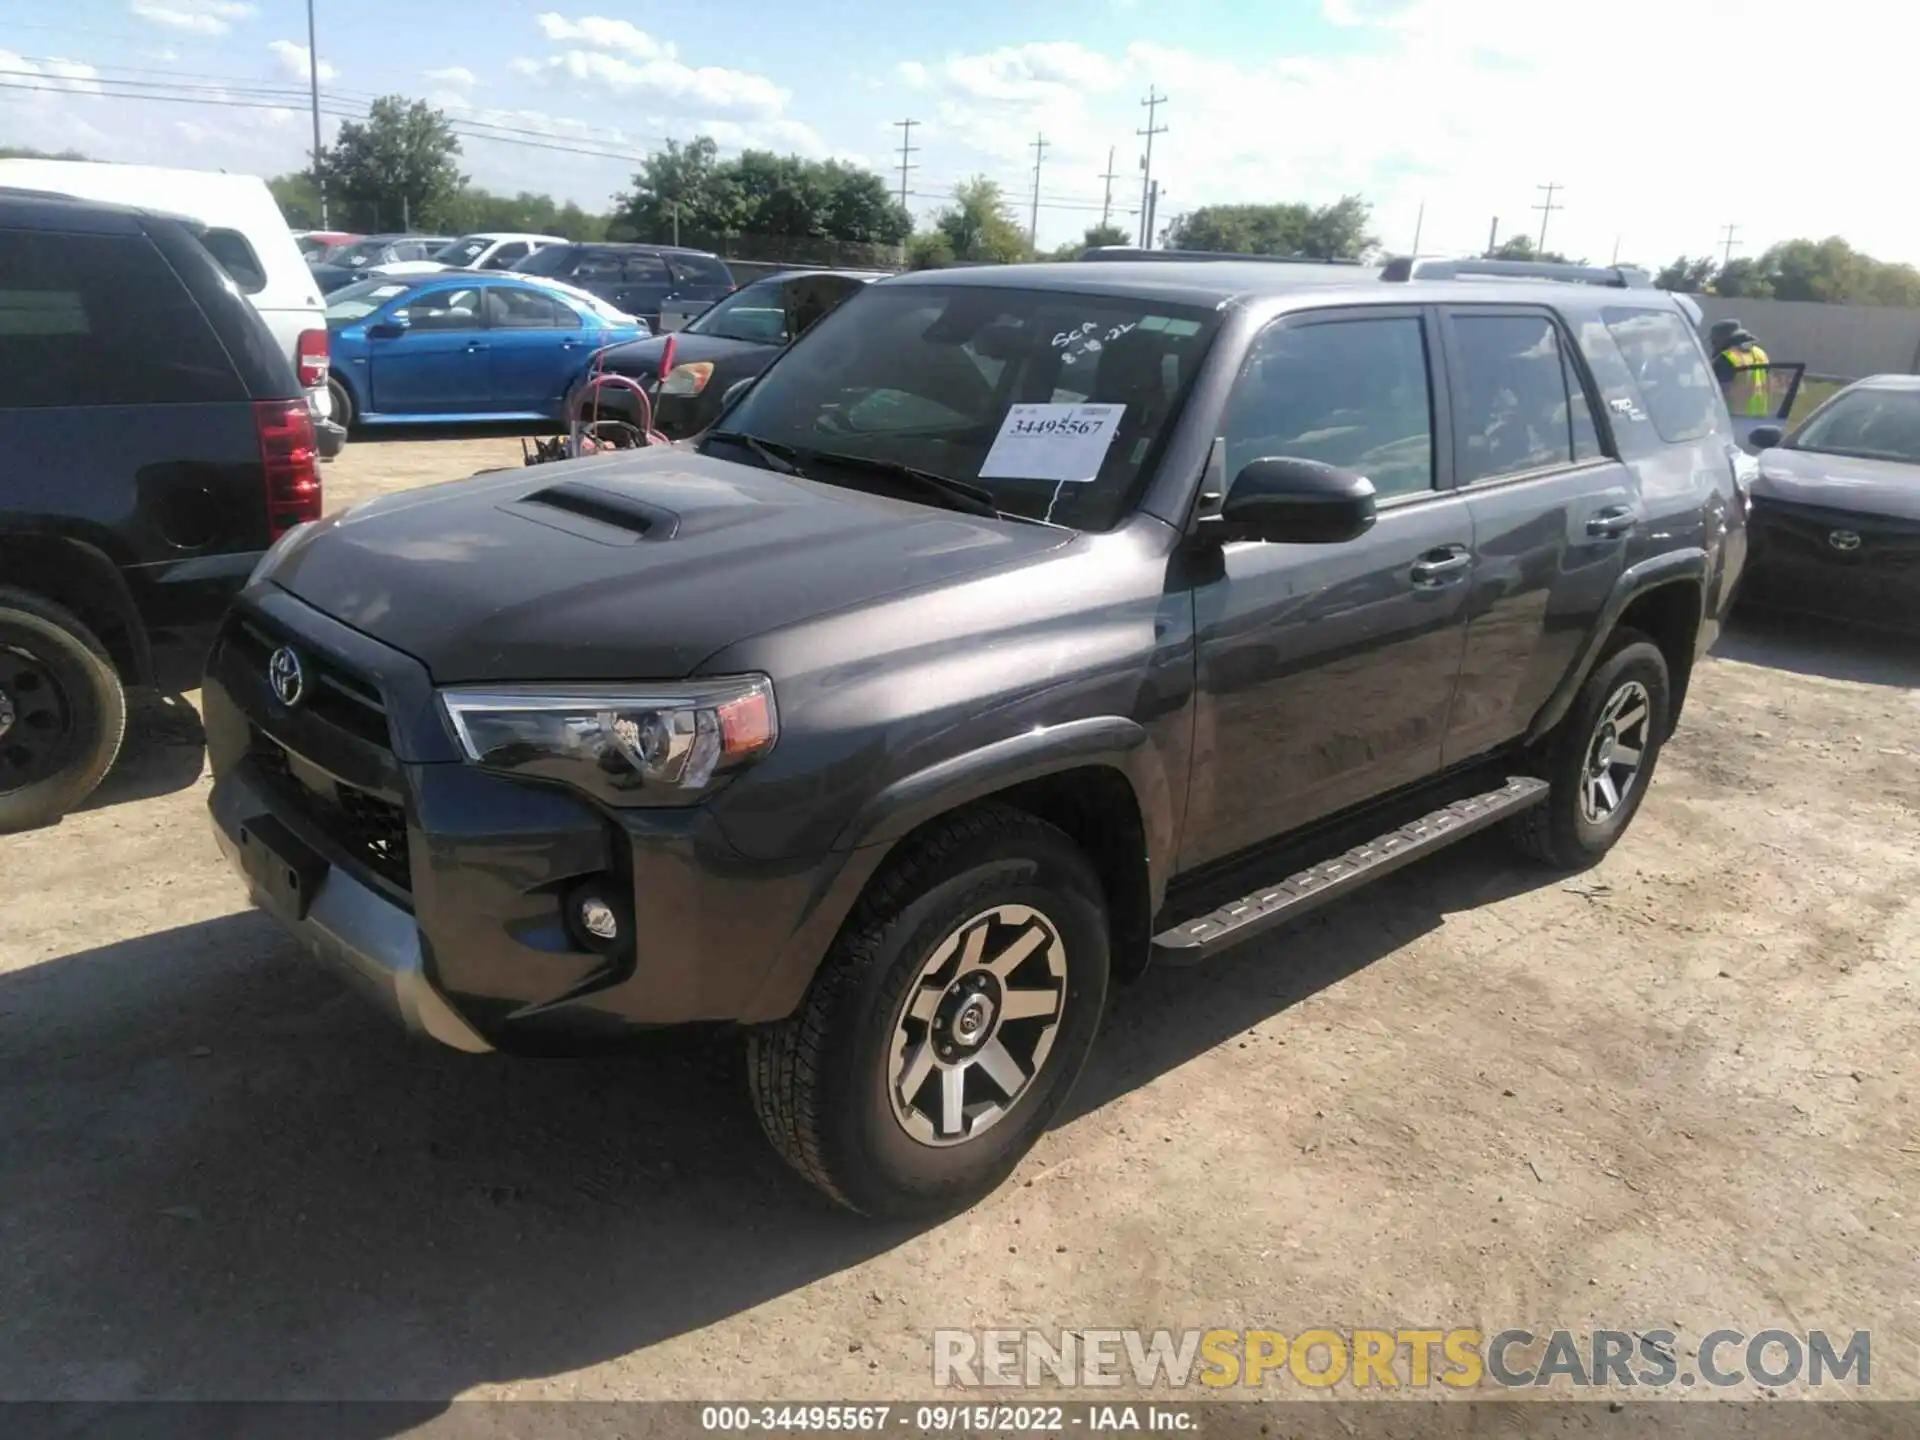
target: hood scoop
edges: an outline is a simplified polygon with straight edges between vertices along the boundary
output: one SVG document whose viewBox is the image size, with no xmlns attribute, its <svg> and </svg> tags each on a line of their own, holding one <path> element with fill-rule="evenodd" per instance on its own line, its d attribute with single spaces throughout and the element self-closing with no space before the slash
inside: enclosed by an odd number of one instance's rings
<svg viewBox="0 0 1920 1440">
<path fill-rule="evenodd" d="M 502 511 L 600 544 L 623 545 L 674 539 L 682 521 L 677 513 L 620 491 L 605 489 L 579 481 L 564 481 L 542 488 L 500 507 Z"/>
</svg>

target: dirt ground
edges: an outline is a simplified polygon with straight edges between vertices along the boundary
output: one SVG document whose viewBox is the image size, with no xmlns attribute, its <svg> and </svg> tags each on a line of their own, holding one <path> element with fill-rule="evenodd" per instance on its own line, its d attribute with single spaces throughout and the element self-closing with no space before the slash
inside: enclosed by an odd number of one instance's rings
<svg viewBox="0 0 1920 1440">
<path fill-rule="evenodd" d="M 1684 1355 L 1712 1328 L 1872 1331 L 1874 1395 L 1920 1398 L 1920 1234 L 1909 1212 L 1920 1186 L 1920 900 L 1920 649 L 1840 634 L 1744 623 L 1698 672 L 1687 714 L 1631 835 L 1602 867 L 1572 880 L 1514 866 L 1497 836 L 1477 839 L 1209 968 L 1159 972 L 1122 994 L 1073 1104 L 1008 1187 L 963 1217 L 929 1229 L 877 1228 L 834 1212 L 785 1172 L 758 1138 L 735 1041 L 667 1038 L 632 1056 L 573 1063 L 469 1058 L 408 1041 L 246 909 L 209 836 L 194 695 L 145 705 L 121 765 L 85 812 L 0 846 L 0 1398 L 927 1398 L 933 1327 L 1439 1326 L 1675 1329 Z M 518 460 L 514 438 L 355 443 L 325 475 L 332 503 Z"/>
</svg>

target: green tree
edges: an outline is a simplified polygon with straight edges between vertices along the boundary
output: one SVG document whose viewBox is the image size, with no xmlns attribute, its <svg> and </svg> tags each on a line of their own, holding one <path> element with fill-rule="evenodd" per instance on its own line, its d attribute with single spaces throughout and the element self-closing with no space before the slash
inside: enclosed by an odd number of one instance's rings
<svg viewBox="0 0 1920 1440">
<path fill-rule="evenodd" d="M 67 161 L 86 161 L 92 158 L 76 150 L 69 149 L 56 152 L 49 152 L 28 147 L 0 146 L 0 158 L 47 159 Z"/>
<path fill-rule="evenodd" d="M 320 209 L 318 192 L 311 172 L 295 171 L 268 178 L 267 185 L 291 229 L 317 229 L 320 224 Z"/>
<path fill-rule="evenodd" d="M 718 174 L 718 145 L 709 137 L 699 137 L 687 144 L 669 139 L 664 149 L 650 154 L 632 178 L 631 189 L 615 197 L 615 218 L 621 237 L 667 244 L 674 238 L 676 222 L 683 229 L 726 234 L 736 229 L 737 211 Z"/>
<path fill-rule="evenodd" d="M 616 199 L 618 225 L 632 237 L 660 242 L 692 237 L 711 238 L 746 234 L 781 238 L 831 240 L 872 244 L 897 244 L 911 232 L 911 218 L 892 198 L 882 177 L 840 161 L 816 161 L 754 149 L 723 162 L 712 139 L 703 137 L 685 145 L 669 141 L 666 149 L 650 156 L 633 178 L 631 190 Z"/>
<path fill-rule="evenodd" d="M 458 166 L 460 144 L 444 114 L 424 102 L 390 94 L 373 101 L 366 121 L 343 121 L 335 145 L 322 153 L 322 170 L 331 200 L 338 200 L 343 223 L 364 230 L 410 225 L 420 227 L 448 224 L 452 207 L 466 181 Z"/>
<path fill-rule="evenodd" d="M 935 230 L 943 236 L 952 260 L 975 263 L 1015 263 L 1030 258 L 1031 251 L 1026 238 L 1009 209 L 999 184 L 982 175 L 955 186 L 952 203 L 935 217 Z"/>
<path fill-rule="evenodd" d="M 946 234 L 938 229 L 913 235 L 906 243 L 906 259 L 909 270 L 920 270 L 940 268 L 951 265 L 956 261 L 952 246 Z"/>
<path fill-rule="evenodd" d="M 1132 245 L 1134 237 L 1121 227 L 1108 223 L 1102 223 L 1088 228 L 1085 232 L 1082 244 L 1075 248 L 1082 249 Z"/>
<path fill-rule="evenodd" d="M 1266 255 L 1294 255 L 1317 259 L 1360 259 L 1378 247 L 1378 238 L 1368 232 L 1371 207 L 1357 195 L 1348 195 L 1330 205 L 1315 207 L 1296 202 L 1287 203 L 1207 206 L 1175 217 L 1164 233 L 1170 248 Z"/>
<path fill-rule="evenodd" d="M 1708 292 L 1718 266 L 1711 257 L 1690 257 L 1681 256 L 1660 270 L 1654 277 L 1654 285 L 1665 290 L 1699 294 Z"/>
<path fill-rule="evenodd" d="M 1774 298 L 1773 279 L 1762 268 L 1758 260 L 1750 257 L 1740 257 L 1721 267 L 1713 282 L 1713 294 L 1729 297 Z"/>
<path fill-rule="evenodd" d="M 1563 252 L 1538 250 L 1531 238 L 1525 235 L 1513 235 L 1485 255 L 1487 259 L 1566 264 L 1585 264 L 1584 260 L 1571 260 Z"/>
</svg>

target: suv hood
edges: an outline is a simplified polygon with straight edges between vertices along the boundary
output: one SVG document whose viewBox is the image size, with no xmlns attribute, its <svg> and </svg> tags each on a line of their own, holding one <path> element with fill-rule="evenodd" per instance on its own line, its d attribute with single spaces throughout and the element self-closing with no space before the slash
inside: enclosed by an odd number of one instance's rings
<svg viewBox="0 0 1920 1440">
<path fill-rule="evenodd" d="M 385 497 L 331 517 L 301 534 L 266 578 L 320 610 L 422 661 L 438 683 L 678 679 L 725 646 L 791 623 L 1031 559 L 1066 544 L 1070 531 L 977 517 L 788 477 L 678 448 L 661 448 L 504 472 Z"/>
<path fill-rule="evenodd" d="M 1775 447 L 1760 454 L 1760 475 L 1753 487 L 1753 496 L 1832 510 L 1871 514 L 1920 521 L 1920 466 L 1891 461 Z"/>
</svg>

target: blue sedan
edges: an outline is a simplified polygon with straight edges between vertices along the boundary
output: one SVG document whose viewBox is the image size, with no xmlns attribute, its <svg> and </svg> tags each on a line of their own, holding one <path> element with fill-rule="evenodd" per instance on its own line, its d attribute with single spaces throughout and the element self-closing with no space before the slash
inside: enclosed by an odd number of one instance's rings
<svg viewBox="0 0 1920 1440">
<path fill-rule="evenodd" d="M 344 425 L 448 422 L 466 420 L 564 420 L 570 393 L 583 380 L 593 356 L 603 348 L 649 336 L 649 327 L 582 289 L 541 278 L 460 273 L 368 279 L 342 288 L 328 297 L 333 418 Z"/>
</svg>

